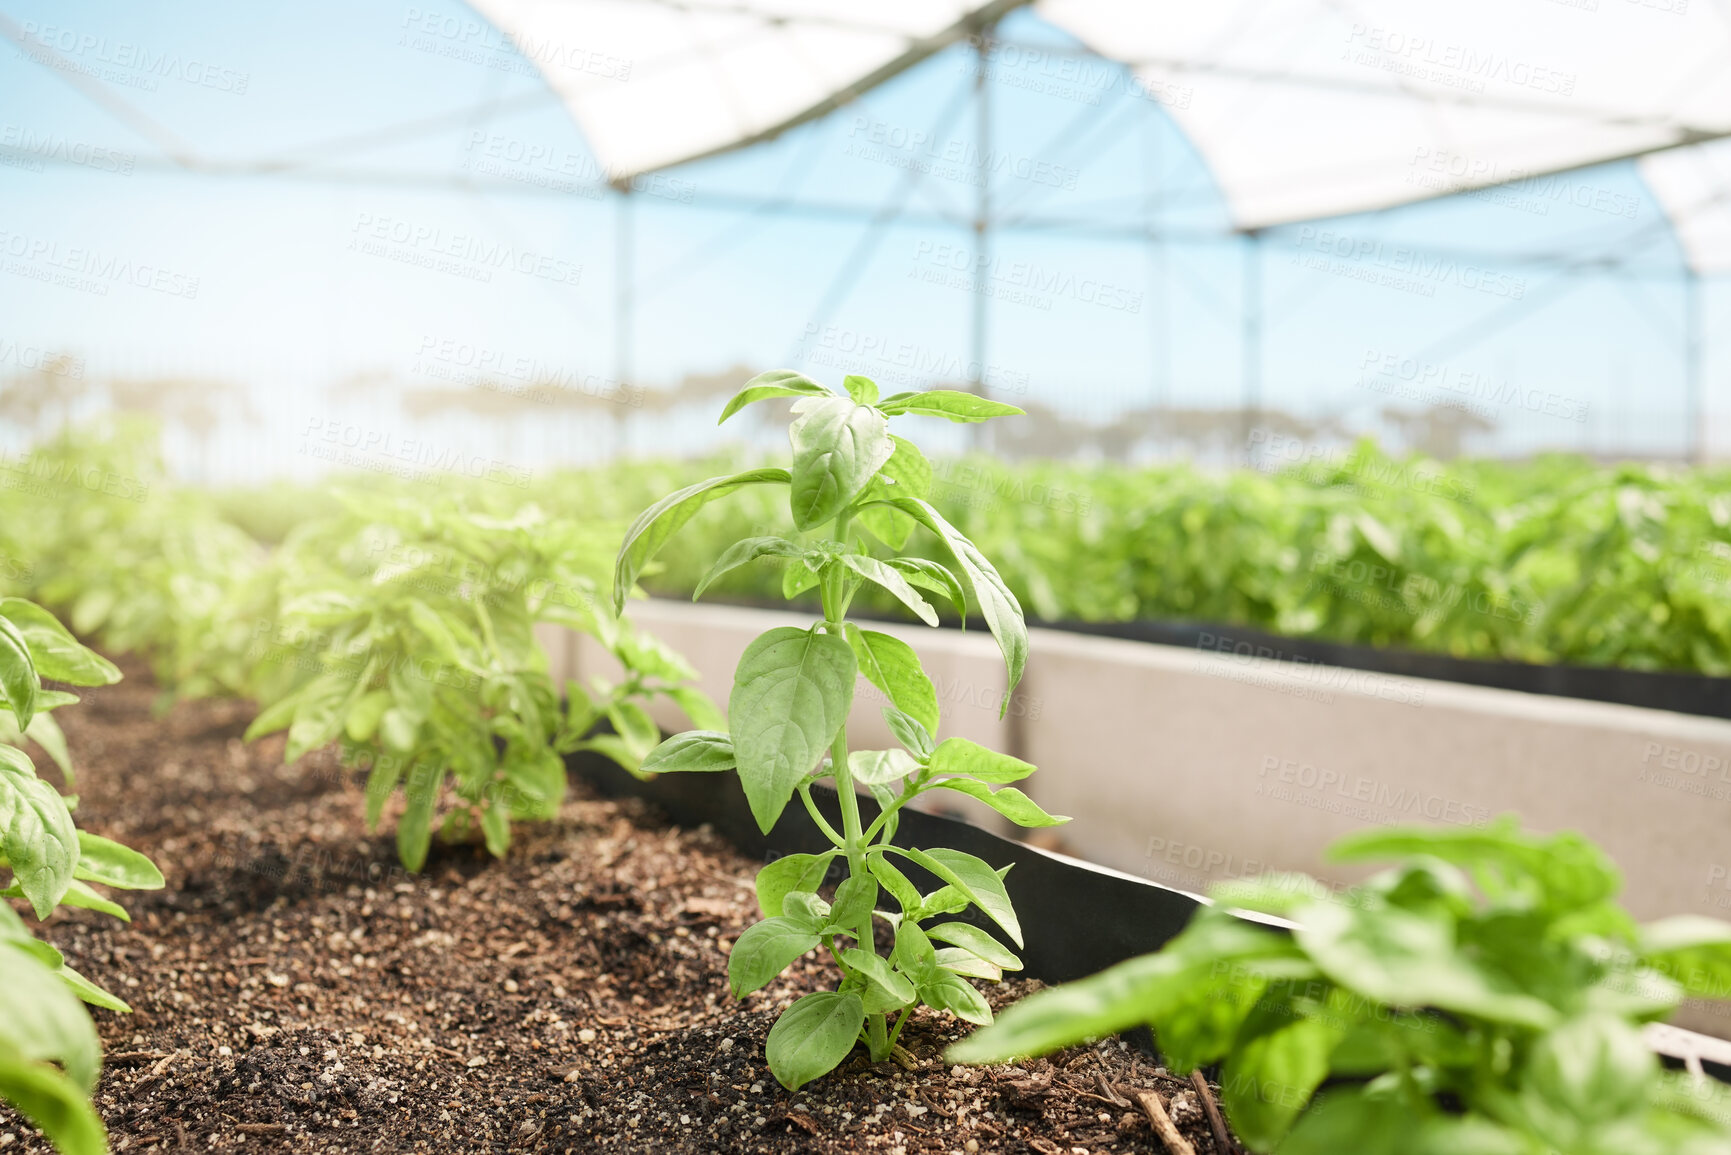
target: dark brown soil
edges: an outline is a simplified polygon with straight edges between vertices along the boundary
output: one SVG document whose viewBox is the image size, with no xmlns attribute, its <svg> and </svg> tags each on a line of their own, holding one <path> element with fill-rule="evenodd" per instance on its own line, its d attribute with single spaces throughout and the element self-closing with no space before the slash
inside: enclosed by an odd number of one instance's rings
<svg viewBox="0 0 1731 1155">
<path fill-rule="evenodd" d="M 108 1056 L 96 1100 L 117 1151 L 457 1152 L 484 1151 L 1019 1153 L 1161 1152 L 1143 1116 L 1111 1101 L 1114 1088 L 1159 1089 L 1200 1155 L 1217 1152 L 1194 1093 L 1116 1040 L 1017 1067 L 964 1069 L 944 1065 L 940 1050 L 967 1027 L 950 1016 L 923 1010 L 902 1036 L 919 1069 L 869 1064 L 859 1052 L 837 1073 L 790 1095 L 771 1079 L 762 1058 L 763 1041 L 780 1007 L 834 979 L 813 959 L 741 1004 L 727 997 L 725 950 L 756 915 L 751 882 L 757 866 L 704 830 L 674 830 L 635 804 L 596 800 L 577 785 L 558 822 L 522 828 L 506 862 L 469 848 L 436 850 L 423 877 L 399 871 L 390 835 L 365 832 L 359 783 L 325 751 L 284 768 L 279 738 L 243 745 L 250 709 L 235 702 L 190 703 L 153 717 L 154 690 L 143 667 L 130 663 L 125 683 L 91 692 L 60 715 L 79 765 L 80 825 L 146 851 L 168 875 L 165 891 L 117 896 L 135 915 L 131 926 L 76 910 L 56 916 L 45 932 L 79 969 L 128 999 L 134 1015 L 94 1011 Z M 0 1150 L 48 1150 L 34 1131 L 0 1107 Z M 989 990 L 999 1006 L 1036 986 L 1022 981 Z"/>
</svg>

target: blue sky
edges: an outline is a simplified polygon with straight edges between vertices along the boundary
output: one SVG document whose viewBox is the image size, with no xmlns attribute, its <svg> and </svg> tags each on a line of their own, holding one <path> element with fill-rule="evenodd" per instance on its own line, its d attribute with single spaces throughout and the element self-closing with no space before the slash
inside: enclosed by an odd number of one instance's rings
<svg viewBox="0 0 1731 1155">
<path fill-rule="evenodd" d="M 734 365 L 795 365 L 832 378 L 857 370 L 904 389 L 965 371 L 970 355 L 972 238 L 963 227 L 977 194 L 966 166 L 946 163 L 974 140 L 968 53 L 956 48 L 838 113 L 765 146 L 673 170 L 633 199 L 636 307 L 629 354 L 618 348 L 615 307 L 618 201 L 586 184 L 596 169 L 581 134 L 536 77 L 495 53 L 484 66 L 431 53 L 406 30 L 416 6 L 373 1 L 285 6 L 0 1 L 0 13 L 74 48 L 68 59 L 209 162 L 273 162 L 271 175 L 175 171 L 161 146 L 47 67 L 0 43 L 0 376 L 43 349 L 81 356 L 87 377 L 180 375 L 244 388 L 253 420 L 232 426 L 196 467 L 232 479 L 314 471 L 307 433 L 340 425 L 440 438 L 526 462 L 591 459 L 612 444 L 613 427 L 590 419 L 533 419 L 507 431 L 464 417 L 415 421 L 396 404 L 403 385 L 450 384 L 477 356 L 602 384 L 624 365 L 651 387 Z M 1265 302 L 1264 401 L 1371 429 L 1391 395 L 1366 386 L 1366 373 L 1399 390 L 1402 367 L 1429 361 L 1453 375 L 1560 397 L 1551 415 L 1493 402 L 1500 432 L 1484 447 L 1508 452 L 1547 445 L 1666 451 L 1681 443 L 1681 294 L 1675 245 L 1632 165 L 1619 163 L 1570 177 L 1633 208 L 1633 218 L 1586 210 L 1533 189 L 1463 197 L 1266 234 L 1259 243 Z M 998 389 L 1098 421 L 1135 404 L 1235 405 L 1241 395 L 1244 241 L 1226 236 L 1227 214 L 1203 163 L 1157 105 L 1130 94 L 1117 70 L 1103 64 L 1086 84 L 1037 96 L 1004 74 L 992 79 L 993 147 L 1005 170 L 990 190 L 1000 215 L 1087 220 L 1099 233 L 1153 227 L 1169 241 L 1010 226 L 994 235 L 987 374 Z M 1376 259 L 1330 265 L 1337 238 L 1445 252 L 1485 253 L 1490 289 L 1451 278 L 1384 287 L 1363 283 Z M 1640 236 L 1640 277 L 1564 278 L 1493 256 L 1548 247 L 1585 255 L 1623 251 Z M 637 416 L 626 435 L 633 452 L 678 451 L 710 444 L 709 420 Z M 528 273 L 470 258 L 424 268 L 430 248 L 512 253 Z M 1062 36 L 1024 14 L 1004 30 L 1020 41 Z M 799 213 L 745 208 L 788 195 L 809 206 Z M 873 227 L 870 215 L 899 202 L 907 214 Z M 910 156 L 934 170 L 909 187 Z"/>
</svg>

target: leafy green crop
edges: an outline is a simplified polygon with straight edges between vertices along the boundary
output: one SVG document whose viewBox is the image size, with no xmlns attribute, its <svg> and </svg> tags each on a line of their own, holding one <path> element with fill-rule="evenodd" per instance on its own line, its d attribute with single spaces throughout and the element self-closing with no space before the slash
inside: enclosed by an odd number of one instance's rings
<svg viewBox="0 0 1731 1155">
<path fill-rule="evenodd" d="M 126 912 L 90 884 L 126 889 L 157 889 L 164 877 L 146 857 L 115 842 L 75 828 L 69 800 L 39 778 L 22 745 L 26 736 L 48 751 L 71 777 L 64 738 L 48 712 L 79 700 L 72 693 L 43 687 L 43 678 L 80 687 L 117 682 L 121 674 L 110 662 L 84 647 L 46 609 L 19 598 L 0 598 L 0 703 L 5 709 L 5 728 L 0 731 L 0 866 L 10 870 L 10 884 L 0 896 L 26 899 L 37 919 L 45 919 L 60 905 L 97 910 L 127 920 Z M 100 1048 L 94 1027 L 78 1001 L 125 1013 L 128 1005 L 70 967 L 57 949 L 33 936 L 10 904 L 0 901 L 0 1095 L 41 1128 L 61 1151 L 74 1155 L 105 1151 L 105 1131 L 88 1100 L 100 1067 Z"/>
<path fill-rule="evenodd" d="M 654 693 L 670 696 L 699 725 L 720 719 L 715 706 L 687 684 L 696 674 L 676 655 L 616 622 L 604 599 L 611 540 L 601 528 L 555 519 L 527 506 L 508 519 L 470 512 L 454 504 L 378 495 L 348 498 L 344 513 L 297 528 L 277 557 L 279 616 L 259 620 L 253 688 L 266 705 L 247 732 L 248 739 L 287 729 L 286 760 L 338 740 L 347 763 L 368 769 L 367 818 L 375 826 L 399 784 L 408 804 L 396 827 L 399 856 L 411 871 L 423 866 L 436 824 L 450 841 L 479 832 L 491 854 L 505 855 L 513 820 L 553 817 L 565 795 L 564 754 L 593 748 L 635 771 L 661 737 L 642 702 Z M 572 627 L 600 640 L 627 671 L 620 684 L 567 685 L 564 709 L 533 632 L 539 623 Z M 611 722 L 613 733 L 588 736 L 602 718 Z M 447 771 L 453 789 L 440 821 Z"/>
<path fill-rule="evenodd" d="M 804 995 L 781 1016 L 767 1038 L 767 1061 L 777 1080 L 792 1090 L 833 1070 L 860 1041 L 876 1061 L 889 1056 L 915 1007 L 924 1004 L 978 1024 L 992 1021 L 990 1009 L 968 978 L 995 980 L 1021 963 L 998 939 L 963 921 L 920 924 L 976 906 L 1020 947 L 1023 938 L 1000 872 L 978 858 L 949 849 L 916 850 L 894 845 L 900 809 L 927 790 L 950 789 L 978 799 L 1026 827 L 1060 823 L 1012 785 L 1035 767 L 956 737 L 936 742 L 940 711 L 933 685 L 905 641 L 845 621 L 853 596 L 869 583 L 933 626 L 939 621 L 927 595 L 948 599 L 961 614 L 970 602 L 986 621 L 1003 654 L 1012 690 L 1027 660 L 1028 639 L 1020 606 L 986 557 L 928 502 L 932 466 L 912 443 L 887 431 L 891 416 L 920 413 L 966 423 L 1021 412 L 971 395 L 941 390 L 881 397 L 870 379 L 849 375 L 844 397 L 799 374 L 779 370 L 752 378 L 723 410 L 722 422 L 753 401 L 793 397 L 792 469 L 762 468 L 697 482 L 656 501 L 631 524 L 618 555 L 612 592 L 618 609 L 654 554 L 709 502 L 761 486 L 785 489 L 797 538 L 754 533 L 721 552 L 698 587 L 761 558 L 782 561 L 784 595 L 818 590 L 824 618 L 809 628 L 773 628 L 749 645 L 738 663 L 728 711 L 731 727 L 681 733 L 655 748 L 642 765 L 645 772 L 737 772 L 757 823 L 767 833 L 796 793 L 836 849 L 781 857 L 758 873 L 757 894 L 764 919 L 741 934 L 729 953 L 729 986 L 740 999 L 765 986 L 797 959 L 822 944 L 843 974 L 837 990 Z M 902 747 L 888 750 L 849 750 L 846 723 L 860 675 L 886 694 L 885 718 Z M 841 802 L 842 830 L 836 831 L 813 802 L 811 787 L 832 777 Z M 935 537 L 952 565 L 899 553 L 918 527 Z M 941 880 L 937 890 L 921 895 L 897 863 L 911 863 Z M 880 804 L 880 816 L 864 829 L 854 786 L 864 786 Z M 847 869 L 830 902 L 817 892 L 838 857 Z M 895 932 L 889 957 L 879 955 L 873 931 L 879 917 Z M 896 901 L 900 913 L 878 912 L 880 888 Z"/>
<path fill-rule="evenodd" d="M 1576 835 L 1532 837 L 1505 819 L 1485 829 L 1382 828 L 1348 836 L 1331 849 L 1337 861 L 1399 860 L 1400 864 L 1337 897 L 1308 877 L 1288 874 L 1221 886 L 1188 928 L 1161 951 L 1028 998 L 948 1052 L 955 1062 L 991 1063 L 1042 1052 L 1149 1023 L 1174 1069 L 1219 1063 L 1224 1105 L 1237 1133 L 1254 1151 L 1296 1155 L 1552 1155 L 1709 1155 L 1731 1145 L 1731 1092 L 1716 1083 L 1665 1072 L 1644 1042 L 1639 1024 L 1665 1019 L 1686 996 L 1731 996 L 1731 924 L 1690 916 L 1638 926 L 1614 899 L 1621 879 L 1597 847 Z M 1290 934 L 1227 913 L 1233 909 L 1285 917 L 1297 924 Z"/>
</svg>

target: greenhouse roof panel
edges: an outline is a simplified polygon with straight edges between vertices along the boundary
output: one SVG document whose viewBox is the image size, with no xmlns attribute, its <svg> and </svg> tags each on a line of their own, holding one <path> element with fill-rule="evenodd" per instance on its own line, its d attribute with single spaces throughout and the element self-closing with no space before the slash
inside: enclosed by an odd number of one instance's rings
<svg viewBox="0 0 1731 1155">
<path fill-rule="evenodd" d="M 869 6 L 826 0 L 473 0 L 475 8 L 504 31 L 565 102 L 609 176 L 615 181 L 765 139 L 841 104 L 968 34 L 973 23 L 1020 6 L 1027 0 L 1002 0 L 984 5 L 968 0 L 877 0 Z"/>
<path fill-rule="evenodd" d="M 1731 22 L 1718 6 L 1685 0 L 1552 0 L 1511 9 L 1504 0 L 1388 0 L 1373 6 L 1324 0 L 1249 0 L 1201 5 L 1170 0 L 1038 0 L 1035 11 L 1082 43 L 1078 49 L 1027 46 L 1027 52 L 1093 53 L 1133 68 L 1144 94 L 1172 115 L 1206 161 L 1239 229 L 1250 230 L 1377 209 L 1718 139 L 1731 133 Z M 1024 0 L 886 0 L 866 7 L 841 0 L 474 0 L 558 92 L 613 181 L 757 143 L 832 110 L 1028 2 Z M 1642 164 L 1699 271 L 1731 267 L 1731 214 L 1718 190 L 1731 188 L 1731 153 L 1690 148 Z"/>
</svg>

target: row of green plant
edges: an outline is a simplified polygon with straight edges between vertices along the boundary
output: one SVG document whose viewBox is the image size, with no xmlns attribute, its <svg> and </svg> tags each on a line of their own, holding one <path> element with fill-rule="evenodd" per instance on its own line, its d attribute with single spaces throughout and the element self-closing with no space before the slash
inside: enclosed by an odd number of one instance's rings
<svg viewBox="0 0 1731 1155">
<path fill-rule="evenodd" d="M 1271 437 L 1259 468 L 1205 469 L 1181 463 L 1146 466 L 1036 462 L 1007 464 L 982 455 L 933 461 L 929 503 L 996 559 L 1005 582 L 1037 619 L 1094 621 L 1189 620 L 1364 644 L 1402 646 L 1462 657 L 1731 673 L 1731 473 L 1632 463 L 1605 467 L 1578 457 L 1550 456 L 1523 463 L 1390 457 L 1367 441 L 1343 453 L 1291 454 Z M 583 509 L 603 518 L 626 519 L 661 493 L 751 462 L 627 462 L 538 478 L 526 492 L 548 508 Z M 716 548 L 781 525 L 773 495 L 756 491 L 697 521 L 644 586 L 672 597 L 692 594 Z M 282 485 L 235 497 L 226 506 L 236 521 L 268 540 L 283 533 L 309 497 Z M 716 593 L 767 602 L 781 598 L 780 570 L 749 566 L 719 579 Z M 889 594 L 868 591 L 860 605 L 877 613 L 901 611 Z M 526 491 L 482 484 L 480 499 L 504 505 Z"/>
<path fill-rule="evenodd" d="M 1520 464 L 1392 458 L 1366 441 L 1346 454 L 1291 466 L 1208 470 L 1181 463 L 1142 467 L 1031 462 L 1011 465 L 980 456 L 934 462 L 930 503 L 995 559 L 1008 586 L 1037 619 L 1093 621 L 1177 620 L 1251 627 L 1281 634 L 1446 653 L 1457 657 L 1731 673 L 1731 474 L 1632 464 L 1608 467 L 1561 456 Z M 663 488 L 697 479 L 715 466 L 648 463 L 556 477 L 547 483 L 596 508 L 635 507 Z M 673 597 L 691 594 L 714 547 L 775 520 L 766 495 L 758 495 L 700 525 L 691 549 L 665 554 L 666 570 L 646 580 L 647 589 Z M 776 570 L 739 570 L 717 582 L 716 592 L 753 601 L 779 597 Z M 862 603 L 877 612 L 900 612 L 891 598 L 875 594 Z"/>
<path fill-rule="evenodd" d="M 24 483 L 0 490 L 1 581 L 65 611 L 75 629 L 111 649 L 147 655 L 165 698 L 232 695 L 259 703 L 249 740 L 284 730 L 286 761 L 335 742 L 345 763 L 365 771 L 367 820 L 377 826 L 395 792 L 405 799 L 395 832 L 403 865 L 420 870 L 435 832 L 456 843 L 479 838 L 495 856 L 506 853 L 513 820 L 553 816 L 565 795 L 564 755 L 594 749 L 635 773 L 660 736 L 645 703 L 666 695 L 699 725 L 721 725 L 719 710 L 690 684 L 696 674 L 680 656 L 620 620 L 609 604 L 618 522 L 556 516 L 526 504 L 502 514 L 477 508 L 464 494 L 431 495 L 360 489 L 327 495 L 271 549 L 222 518 L 211 497 L 168 484 L 148 431 L 124 428 L 101 440 L 66 440 L 40 448 L 15 471 Z M 620 678 L 556 685 L 533 632 L 540 625 L 569 627 L 597 639 L 619 665 Z M 34 735 L 51 749 L 57 734 Z"/>
<path fill-rule="evenodd" d="M 47 920 L 59 906 L 89 909 L 129 921 L 126 911 L 97 888 L 158 889 L 165 879 L 150 859 L 116 842 L 76 828 L 72 813 L 78 802 L 38 776 L 25 740 L 48 752 L 71 790 L 76 774 L 65 739 L 50 712 L 78 702 L 77 695 L 56 686 L 101 686 L 120 680 L 118 668 L 77 641 L 47 610 L 22 598 L 0 598 L 0 865 L 10 873 L 0 898 L 24 900 L 37 920 Z M 65 1155 L 99 1155 L 106 1150 L 105 1128 L 89 1102 L 101 1065 L 101 1049 L 94 1024 L 82 1003 L 126 1014 L 128 1004 L 71 967 L 55 947 L 35 935 L 9 902 L 0 901 L 0 1096 L 38 1126 Z"/>
</svg>

